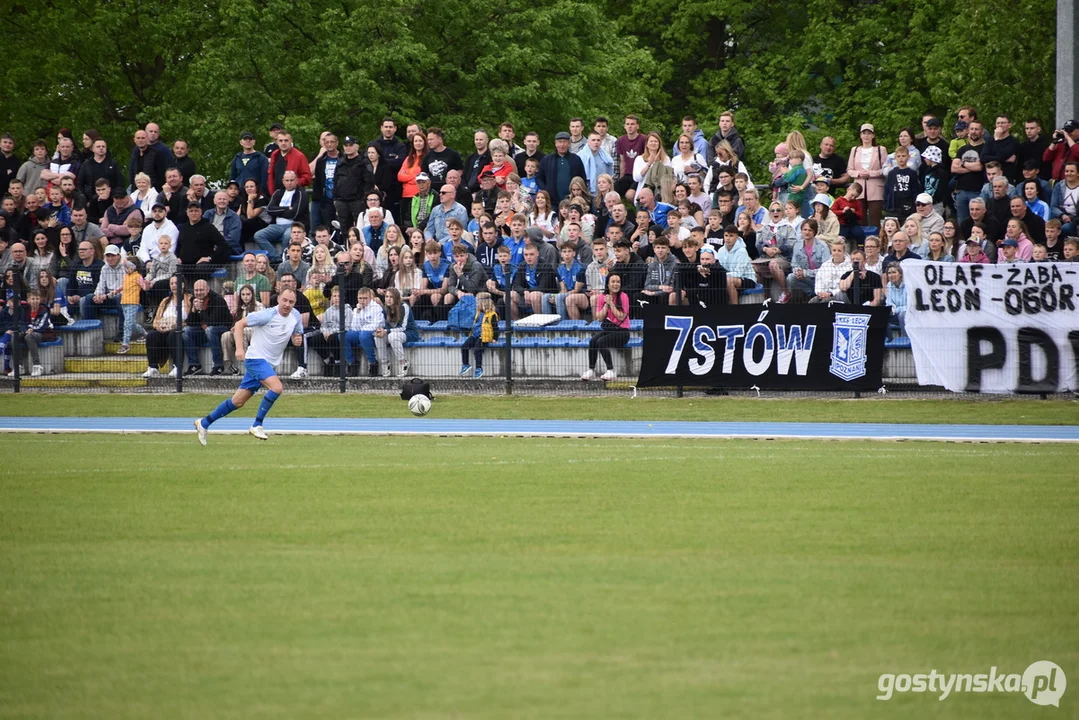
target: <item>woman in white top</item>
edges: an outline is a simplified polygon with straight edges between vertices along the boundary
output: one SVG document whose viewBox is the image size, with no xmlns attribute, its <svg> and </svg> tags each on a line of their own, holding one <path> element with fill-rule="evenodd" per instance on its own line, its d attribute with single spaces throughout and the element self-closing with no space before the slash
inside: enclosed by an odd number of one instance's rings
<svg viewBox="0 0 1079 720">
<path fill-rule="evenodd" d="M 144 217 L 150 217 L 152 208 L 159 194 L 157 190 L 152 187 L 151 183 L 151 179 L 148 174 L 140 172 L 134 177 L 135 191 L 130 196 L 136 207 L 142 211 Z"/>
<path fill-rule="evenodd" d="M 420 289 L 423 278 L 423 272 L 416 266 L 413 252 L 401 252 L 398 270 L 393 279 L 392 286 L 399 291 L 403 300 L 408 302 L 409 306 L 413 306 L 418 296 L 413 294 L 413 290 Z"/>
<path fill-rule="evenodd" d="M 919 170 L 922 161 L 920 152 L 913 144 L 914 136 L 909 128 L 905 128 L 900 131 L 898 138 L 898 147 L 904 147 L 908 150 L 909 156 L 907 167 L 915 171 Z M 895 152 L 889 153 L 883 169 L 885 175 L 896 167 L 894 158 Z"/>
<path fill-rule="evenodd" d="M 673 176 L 670 159 L 663 148 L 662 140 L 659 134 L 653 131 L 648 134 L 644 151 L 634 160 L 633 171 L 633 178 L 637 183 L 637 192 L 647 186 L 658 192 L 663 177 L 669 175 Z"/>
<path fill-rule="evenodd" d="M 681 134 L 678 139 L 676 145 L 679 152 L 671 161 L 671 165 L 678 182 L 687 182 L 687 168 L 693 172 L 701 172 L 708 166 L 705 158 L 695 150 L 692 139 L 687 134 Z"/>
<path fill-rule="evenodd" d="M 180 299 L 177 279 L 174 275 L 169 282 L 170 295 L 159 303 L 153 322 L 153 329 L 148 332 L 146 338 L 146 349 L 149 367 L 143 375 L 144 378 L 155 378 L 160 376 L 160 368 L 171 358 L 182 363 L 182 327 L 190 311 L 190 295 L 185 295 Z M 175 378 L 178 373 L 175 363 L 167 377 Z M 178 301 L 182 308 L 182 317 L 177 321 L 177 307 Z"/>
<path fill-rule="evenodd" d="M 549 240 L 557 234 L 560 226 L 558 217 L 551 205 L 551 199 L 549 193 L 545 190 L 539 190 L 534 200 L 534 208 L 528 219 L 528 224 L 541 230 L 545 238 Z"/>
<path fill-rule="evenodd" d="M 718 178 L 721 167 L 729 169 L 732 177 L 743 172 L 748 178 L 748 184 L 752 184 L 752 180 L 747 168 L 734 151 L 730 143 L 724 139 L 715 144 L 715 155 L 704 180 L 704 187 L 710 192 L 715 189 L 713 183 L 718 183 Z"/>
</svg>

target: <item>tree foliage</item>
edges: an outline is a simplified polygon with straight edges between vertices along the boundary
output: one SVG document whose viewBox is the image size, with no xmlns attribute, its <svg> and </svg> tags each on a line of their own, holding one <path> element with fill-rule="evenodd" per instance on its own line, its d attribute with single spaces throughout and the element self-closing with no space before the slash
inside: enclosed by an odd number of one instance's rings
<svg viewBox="0 0 1079 720">
<path fill-rule="evenodd" d="M 1049 119 L 1053 106 L 1054 3 L 1049 0 L 1019 0 L 1011 5 L 972 0 L 959 7 L 941 0 L 808 0 L 795 4 L 768 4 L 739 0 L 639 0 L 634 3 L 557 0 L 385 0 L 380 3 L 242 0 L 219 4 L 151 3 L 129 0 L 87 4 L 46 1 L 34 4 L 18 2 L 0 20 L 8 38 L 18 38 L 0 71 L 6 94 L 0 106 L 0 127 L 17 135 L 23 152 L 32 138 L 52 136 L 58 127 L 97 128 L 123 156 L 135 126 L 151 120 L 161 123 L 166 137 L 187 137 L 196 159 L 212 178 L 223 173 L 243 128 L 260 134 L 273 121 L 286 122 L 301 149 L 312 153 L 323 128 L 370 138 L 383 115 L 444 127 L 453 146 L 469 149 L 472 130 L 510 120 L 522 132 L 537 129 L 547 143 L 571 116 L 609 115 L 616 133 L 625 112 L 641 115 L 646 129 L 660 128 L 673 135 L 685 113 L 695 114 L 708 135 L 714 130 L 719 112 L 731 108 L 750 147 L 750 165 L 756 170 L 771 158 L 771 147 L 793 129 L 805 132 L 812 148 L 824 133 L 836 135 L 840 149 L 854 143 L 860 122 L 875 122 L 880 140 L 891 147 L 899 128 L 916 124 L 925 109 L 944 113 L 969 102 L 984 113 L 1010 112 L 1017 121 L 1032 113 Z"/>
</svg>

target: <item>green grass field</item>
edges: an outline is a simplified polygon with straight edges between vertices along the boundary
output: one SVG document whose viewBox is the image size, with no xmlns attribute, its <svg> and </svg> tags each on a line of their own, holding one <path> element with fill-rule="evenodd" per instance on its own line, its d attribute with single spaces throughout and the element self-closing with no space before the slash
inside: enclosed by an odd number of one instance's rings
<svg viewBox="0 0 1079 720">
<path fill-rule="evenodd" d="M 933 718 L 1076 717 L 1079 658 L 1078 447 L 909 443 L 325 437 L 278 436 L 263 444 L 245 436 L 213 436 L 203 449 L 189 436 L 3 436 L 0 490 L 0 718 Z M 883 672 L 1019 672 L 1043 658 L 1061 665 L 1074 684 L 1057 709 L 1036 707 L 1020 694 L 899 695 L 885 703 L 874 699 Z M 184 397 L 157 404 L 142 398 L 93 398 L 121 414 L 156 405 L 160 414 L 194 415 L 209 399 Z M 36 396 L 37 414 L 62 414 L 63 399 Z M 322 398 L 284 398 L 278 407 L 287 411 Z M 491 417 L 509 406 L 484 400 Z M 448 398 L 439 412 L 466 406 Z"/>
</svg>

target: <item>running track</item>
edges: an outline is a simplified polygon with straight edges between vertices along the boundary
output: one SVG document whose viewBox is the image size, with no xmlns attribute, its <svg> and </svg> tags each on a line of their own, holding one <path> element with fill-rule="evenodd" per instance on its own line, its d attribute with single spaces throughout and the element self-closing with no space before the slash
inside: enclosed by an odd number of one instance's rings
<svg viewBox="0 0 1079 720">
<path fill-rule="evenodd" d="M 301 434 L 484 436 L 710 438 L 900 440 L 923 440 L 969 442 L 1079 442 L 1079 426 L 813 423 L 587 421 L 563 421 L 412 418 L 279 418 L 270 416 L 265 427 L 271 437 Z M 193 433 L 193 418 L 103 417 L 0 417 L 0 432 L 65 433 Z M 248 418 L 226 418 L 212 425 L 211 434 L 246 433 L 252 421 Z"/>
</svg>

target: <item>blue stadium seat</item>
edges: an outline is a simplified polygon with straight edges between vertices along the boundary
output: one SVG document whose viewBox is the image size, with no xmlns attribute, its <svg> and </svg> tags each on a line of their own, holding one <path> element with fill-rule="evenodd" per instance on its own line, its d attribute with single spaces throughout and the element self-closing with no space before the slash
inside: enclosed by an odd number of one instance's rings
<svg viewBox="0 0 1079 720">
<path fill-rule="evenodd" d="M 643 320 L 630 320 L 630 331 L 636 331 L 643 330 Z"/>
<path fill-rule="evenodd" d="M 102 329 L 103 325 L 102 321 L 98 320 L 81 320 L 81 319 L 65 326 L 57 327 L 56 329 L 58 333 L 72 332 L 76 333 Z"/>
<path fill-rule="evenodd" d="M 757 285 L 756 287 L 748 289 L 743 289 L 739 291 L 741 295 L 755 295 L 764 293 L 764 287 L 761 285 Z M 633 322 L 638 322 L 636 321 L 630 321 Z"/>
<path fill-rule="evenodd" d="M 911 342 L 909 337 L 904 336 L 902 337 L 897 337 L 886 340 L 885 345 L 885 349 L 894 349 L 911 348 Z"/>
</svg>

